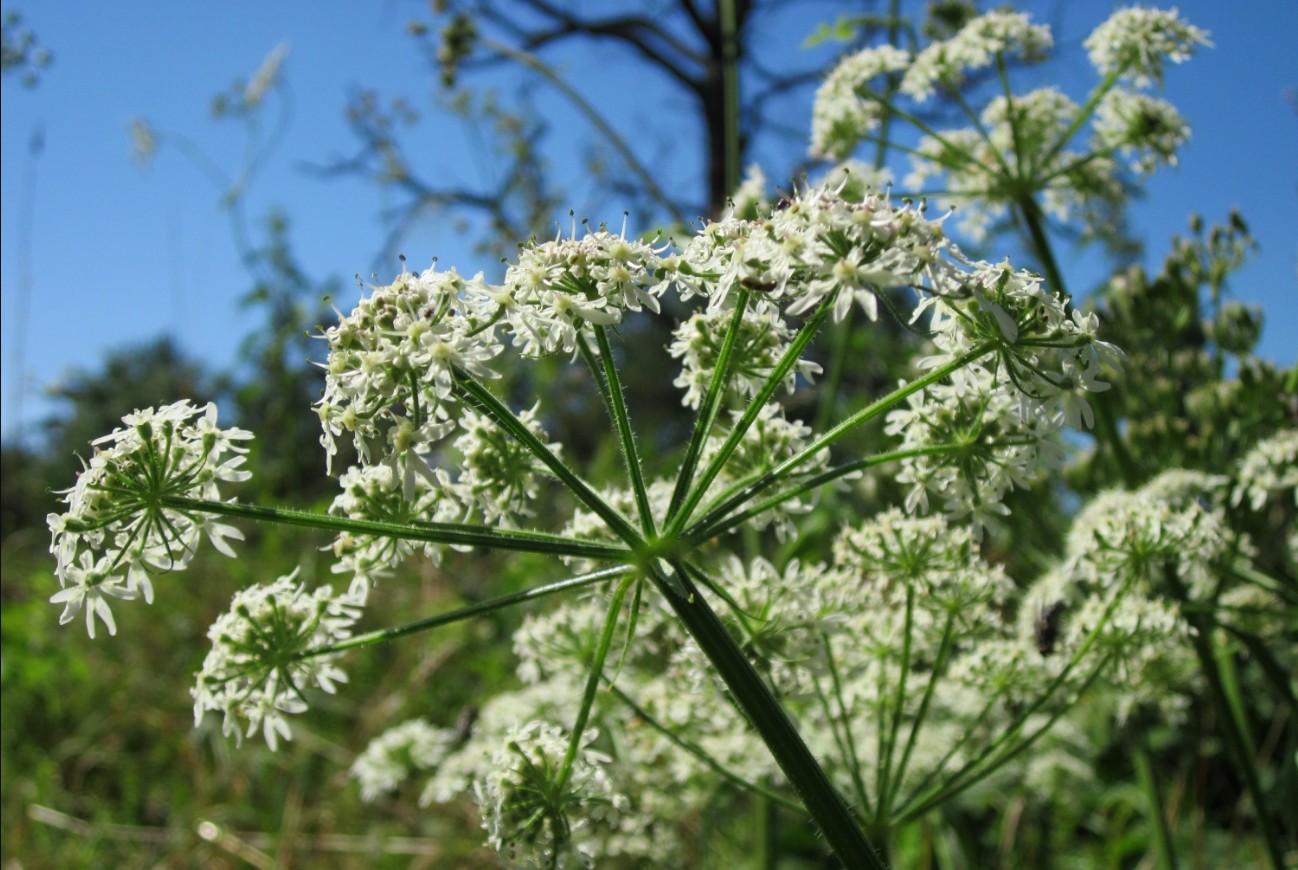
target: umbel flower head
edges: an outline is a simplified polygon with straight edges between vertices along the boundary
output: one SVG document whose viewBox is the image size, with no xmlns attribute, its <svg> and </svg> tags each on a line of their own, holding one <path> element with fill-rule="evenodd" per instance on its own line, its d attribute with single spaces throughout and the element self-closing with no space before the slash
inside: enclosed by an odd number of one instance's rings
<svg viewBox="0 0 1298 870">
<path fill-rule="evenodd" d="M 1134 176 L 1147 175 L 1163 164 L 1175 164 L 1177 151 L 1190 135 L 1188 126 L 1172 105 L 1142 91 L 1161 82 L 1166 62 L 1181 63 L 1208 41 L 1204 32 L 1181 21 L 1176 11 L 1133 8 L 1118 10 L 1089 36 L 1084 45 L 1101 81 L 1082 107 L 1051 86 L 1013 95 L 1004 90 L 978 111 L 974 125 L 959 129 L 936 130 L 921 121 L 911 121 L 921 135 L 912 155 L 914 170 L 904 183 L 916 193 L 937 178 L 943 202 L 961 206 L 960 227 L 976 241 L 1023 204 L 1025 195 L 1037 196 L 1045 213 L 1063 222 L 1082 218 L 1095 225 L 1108 208 L 1122 202 L 1128 191 L 1118 157 L 1123 157 Z M 937 91 L 957 95 L 972 118 L 974 102 L 961 92 L 969 72 L 988 69 L 1014 56 L 1028 63 L 1043 58 L 1052 45 L 1051 31 L 1022 13 L 992 11 L 973 18 L 952 37 L 933 42 L 913 55 L 890 46 L 870 47 L 844 58 L 817 93 L 813 111 L 811 151 L 813 157 L 842 160 L 878 129 L 880 117 L 907 118 L 912 114 L 896 105 L 902 97 L 921 104 Z M 1083 151 L 1075 147 L 1088 124 L 1093 134 Z"/>
<path fill-rule="evenodd" d="M 450 408 L 455 369 L 480 377 L 494 376 L 487 364 L 503 349 L 494 336 L 493 323 L 482 313 L 488 291 L 480 275 L 466 280 L 453 270 L 441 274 L 432 267 L 421 274 L 403 273 L 390 285 L 377 288 L 349 314 L 323 334 L 329 345 L 324 395 L 315 407 L 324 429 L 321 441 L 332 463 L 340 436 L 349 435 L 365 465 L 391 452 L 422 451 L 454 429 Z"/>
<path fill-rule="evenodd" d="M 238 530 L 174 503 L 173 499 L 221 500 L 218 483 L 246 481 L 251 474 L 242 468 L 246 449 L 238 444 L 252 437 L 251 433 L 237 428 L 217 429 L 215 404 L 197 407 L 185 400 L 154 409 L 138 410 L 122 418 L 125 426 L 93 442 L 95 452 L 71 488 L 62 492 L 68 511 L 50 514 L 47 519 L 52 535 L 51 552 L 57 559 L 56 574 L 64 588 L 50 600 L 65 606 L 60 622 L 67 623 L 85 609 L 88 632 L 93 638 L 96 617 L 104 622 L 112 635 L 116 629 L 107 598 L 153 600 L 150 573 L 186 567 L 203 535 L 225 556 L 235 555 L 227 540 L 244 537 Z"/>
<path fill-rule="evenodd" d="M 305 711 L 308 706 L 305 693 L 313 688 L 333 694 L 338 683 L 346 682 L 346 674 L 333 664 L 338 654 L 312 654 L 351 637 L 351 628 L 361 612 L 360 597 L 352 593 L 337 596 L 326 586 L 310 592 L 296 581 L 297 569 L 268 585 L 254 585 L 235 594 L 230 607 L 208 630 L 212 645 L 191 692 L 197 725 L 208 710 L 224 713 L 223 732 L 239 739 L 260 730 L 272 750 L 277 748 L 279 738 L 292 739 L 287 716 Z"/>
<path fill-rule="evenodd" d="M 587 730 L 570 768 L 564 764 L 570 740 L 560 727 L 535 720 L 506 734 L 504 744 L 492 758 L 492 771 L 473 784 L 490 844 L 508 857 L 513 866 L 545 868 L 593 867 L 599 840 L 591 837 L 588 829 L 595 825 L 607 827 L 616 820 L 618 809 L 625 809 L 626 799 L 616 793 L 603 769 L 612 759 L 588 746 L 598 736 L 594 730 Z"/>
</svg>

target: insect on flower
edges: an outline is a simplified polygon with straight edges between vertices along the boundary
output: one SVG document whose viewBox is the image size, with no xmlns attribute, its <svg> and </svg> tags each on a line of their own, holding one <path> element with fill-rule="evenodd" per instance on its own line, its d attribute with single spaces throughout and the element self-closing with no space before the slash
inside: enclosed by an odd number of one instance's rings
<svg viewBox="0 0 1298 870">
<path fill-rule="evenodd" d="M 1053 653 L 1061 627 L 1061 621 L 1066 604 L 1062 601 L 1057 601 L 1049 606 L 1042 609 L 1038 614 L 1034 624 L 1033 636 L 1037 650 L 1044 658 Z"/>
</svg>

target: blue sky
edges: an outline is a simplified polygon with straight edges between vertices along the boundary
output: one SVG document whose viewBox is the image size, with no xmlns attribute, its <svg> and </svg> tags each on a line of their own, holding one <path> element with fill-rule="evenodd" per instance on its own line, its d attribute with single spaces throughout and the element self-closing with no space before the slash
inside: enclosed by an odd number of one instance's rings
<svg viewBox="0 0 1298 870">
<path fill-rule="evenodd" d="M 116 4 L 45 0 L 16 8 L 57 59 L 33 91 L 6 77 L 0 107 L 3 184 L 0 188 L 0 278 L 3 302 L 3 432 L 12 436 L 19 413 L 27 427 L 51 411 L 43 390 L 72 368 L 93 368 L 105 351 L 171 331 L 189 352 L 215 367 L 235 364 L 238 344 L 255 323 L 235 306 L 252 281 L 240 265 L 216 187 L 179 153 L 165 149 L 144 173 L 131 163 L 127 119 L 143 115 L 160 128 L 183 132 L 230 171 L 237 165 L 244 141 L 236 126 L 210 120 L 209 97 L 255 70 L 269 51 L 283 41 L 291 48 L 284 69 L 293 94 L 292 127 L 252 189 L 245 208 L 253 225 L 274 206 L 291 216 L 294 253 L 314 277 L 369 273 L 384 235 L 379 213 L 391 201 L 360 180 L 319 180 L 301 169 L 347 153 L 354 145 L 341 112 L 349 94 L 365 86 L 429 109 L 435 86 L 403 25 L 424 14 L 424 4 L 325 2 L 182 4 L 153 0 Z M 1148 265 L 1156 268 L 1170 233 L 1184 233 L 1191 210 L 1213 223 L 1239 207 L 1260 242 L 1261 251 L 1231 285 L 1236 298 L 1263 306 L 1268 317 L 1261 353 L 1284 365 L 1294 364 L 1298 346 L 1298 95 L 1298 51 L 1298 2 L 1259 0 L 1242 5 L 1193 0 L 1179 4 L 1185 18 L 1210 31 L 1215 47 L 1169 72 L 1166 93 L 1193 125 L 1193 136 L 1177 169 L 1158 174 L 1133 209 L 1134 227 L 1148 244 Z M 649 83 L 619 79 L 609 54 L 596 51 L 563 59 L 569 79 L 615 107 L 613 119 L 637 136 L 662 136 L 673 111 Z M 1027 3 L 1056 27 L 1056 42 L 1072 52 L 1057 67 L 1069 92 L 1082 92 L 1094 77 L 1077 46 L 1113 6 L 1107 2 Z M 417 143 L 422 166 L 466 182 L 492 170 L 475 157 L 470 137 L 455 123 L 426 115 Z M 401 245 L 414 267 L 435 257 L 466 272 L 490 267 L 446 221 L 427 223 Z M 801 66 L 797 45 L 817 21 L 810 17 L 771 28 L 763 37 Z M 699 167 L 665 160 L 668 186 L 694 183 Z M 1100 278 L 1083 258 L 1063 263 L 1087 286 Z M 598 202 L 594 220 L 621 221 L 620 205 Z M 789 123 L 809 129 L 809 101 L 790 108 Z M 34 161 L 29 146 L 39 131 L 44 148 Z M 556 128 L 576 122 L 556 107 Z M 798 155 L 776 156 L 789 166 Z"/>
</svg>

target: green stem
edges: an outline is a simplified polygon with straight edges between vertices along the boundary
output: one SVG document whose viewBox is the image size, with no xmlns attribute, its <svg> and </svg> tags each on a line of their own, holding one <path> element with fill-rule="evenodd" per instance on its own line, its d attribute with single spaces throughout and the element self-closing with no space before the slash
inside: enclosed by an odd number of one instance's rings
<svg viewBox="0 0 1298 870">
<path fill-rule="evenodd" d="M 955 773 L 942 788 L 897 817 L 896 824 L 903 825 L 915 820 L 934 808 L 952 799 L 1025 751 L 1053 727 L 1054 723 L 1071 708 L 1071 704 L 1063 704 L 1036 730 L 1006 750 L 993 754 L 1011 738 L 1017 737 L 1026 721 L 1026 717 L 1022 717 L 981 757 Z M 1083 694 L 1108 665 L 1112 655 L 1104 657 L 1078 688 L 1077 696 Z M 914 804 L 914 799 L 906 805 Z"/>
<path fill-rule="evenodd" d="M 346 641 L 326 647 L 316 648 L 302 654 L 300 659 L 335 653 L 385 642 L 401 637 L 438 628 L 510 606 L 536 600 L 559 593 L 592 585 L 634 570 L 629 566 L 616 566 L 576 576 L 469 606 L 399 626 L 354 636 Z"/>
<path fill-rule="evenodd" d="M 566 782 L 582 743 L 582 738 L 600 684 L 603 678 L 603 669 L 616 629 L 618 618 L 628 590 L 637 577 L 632 575 L 623 578 L 613 589 L 607 613 L 594 654 L 581 701 L 558 779 L 558 789 Z"/>
<path fill-rule="evenodd" d="M 1116 83 L 1120 75 L 1126 71 L 1128 65 L 1124 64 L 1108 73 L 1104 79 L 1091 91 L 1086 102 L 1079 110 L 1066 130 L 1060 136 L 1041 160 L 1041 166 L 1048 166 L 1089 119 L 1097 107 L 1100 101 Z"/>
<path fill-rule="evenodd" d="M 831 312 L 836 294 L 829 294 L 806 322 L 769 374 L 739 420 L 734 425 L 729 435 L 680 506 L 671 516 L 667 536 L 673 538 L 679 536 L 693 510 L 705 495 L 708 487 L 717 476 L 765 405 L 797 362 L 806 346 L 810 343 Z"/>
<path fill-rule="evenodd" d="M 297 510 L 236 503 L 211 501 L 175 496 L 163 496 L 162 505 L 175 509 L 293 526 L 436 543 L 609 560 L 626 561 L 632 558 L 634 552 L 625 547 L 537 532 L 469 525 L 412 521 L 408 524 L 353 519 Z"/>
<path fill-rule="evenodd" d="M 975 759 L 968 762 L 949 777 L 946 783 L 930 792 L 924 797 L 912 796 L 905 805 L 906 812 L 897 819 L 899 824 L 920 817 L 929 810 L 954 797 L 1007 763 L 1034 743 L 1071 707 L 1072 703 L 1063 703 L 1054 711 L 1043 725 L 1026 738 L 1019 738 L 1029 719 L 1038 713 L 1063 685 L 1069 677 L 1099 640 L 1102 631 L 1123 597 L 1125 586 L 1107 605 L 1096 625 L 1092 628 L 1068 662 L 1032 704 L 1026 706 L 1006 729 Z M 1073 694 L 1073 703 L 1080 697 L 1105 668 L 1112 657 L 1111 653 L 1104 657 Z"/>
<path fill-rule="evenodd" d="M 637 551 L 643 550 L 644 541 L 632 526 L 585 483 L 577 474 L 572 471 L 481 383 L 463 371 L 456 370 L 456 389 L 468 397 L 472 402 L 523 445 L 563 483 L 581 503 L 598 515 L 616 535 Z"/>
<path fill-rule="evenodd" d="M 1211 615 L 1186 608 L 1182 613 L 1193 629 L 1189 635 L 1208 687 L 1209 698 L 1223 724 L 1223 737 L 1229 752 L 1233 756 L 1244 781 L 1272 866 L 1277 870 L 1285 866 L 1280 834 L 1270 811 L 1270 804 L 1262 787 L 1254 753 L 1250 751 L 1250 740 L 1241 699 L 1236 694 L 1233 699 L 1227 687 L 1214 649 L 1213 638 L 1216 627 Z M 1191 604 L 1189 593 L 1174 564 L 1168 563 L 1164 570 L 1165 581 L 1175 600 L 1182 604 Z"/>
<path fill-rule="evenodd" d="M 1160 800 L 1145 739 L 1143 735 L 1137 742 L 1133 752 L 1133 758 L 1140 786 L 1148 802 L 1148 813 L 1151 824 L 1155 830 L 1155 849 L 1159 870 L 1174 870 L 1176 863 L 1172 836 Z"/>
<path fill-rule="evenodd" d="M 861 774 L 862 767 L 856 747 L 855 739 L 851 729 L 851 719 L 846 701 L 843 694 L 841 681 L 834 660 L 830 637 L 822 632 L 821 641 L 825 651 L 825 658 L 838 708 L 837 717 L 817 687 L 817 693 L 822 695 L 822 702 L 826 709 L 826 715 L 832 727 L 836 717 L 839 721 L 836 731 L 841 729 L 840 750 L 850 764 L 853 783 L 861 809 L 867 815 L 871 813 L 871 802 Z"/>
<path fill-rule="evenodd" d="M 723 680 L 738 705 L 765 743 L 840 861 L 847 867 L 882 870 L 885 866 L 859 826 L 856 819 L 775 697 L 681 565 L 673 563 L 671 579 L 656 572 L 653 580 Z"/>
<path fill-rule="evenodd" d="M 765 473 L 752 483 L 709 512 L 709 516 L 724 516 L 746 501 L 784 478 L 794 469 L 856 428 L 868 422 L 908 397 L 994 350 L 997 344 L 986 341 L 944 365 L 881 398 L 853 414 L 819 437 L 804 449 Z M 686 518 L 716 473 L 705 475 L 697 489 L 694 497 L 677 519 Z M 730 453 L 723 448 L 708 470 L 721 465 Z M 688 539 L 705 524 L 701 520 L 684 533 Z M 749 410 L 755 419 L 758 404 L 756 398 Z M 726 445 L 739 440 L 733 432 Z"/>
<path fill-rule="evenodd" d="M 908 733 L 907 742 L 896 770 L 892 773 L 890 791 L 887 796 L 881 796 L 881 803 L 886 803 L 890 809 L 896 803 L 896 799 L 909 767 L 910 761 L 931 702 L 934 697 L 937 683 L 946 668 L 947 662 L 955 647 L 955 613 L 948 613 L 938 651 L 931 667 L 924 693 Z"/>
<path fill-rule="evenodd" d="M 725 491 L 718 496 L 719 505 L 708 509 L 704 516 L 689 530 L 684 540 L 688 546 L 694 546 L 743 524 L 752 518 L 789 500 L 860 471 L 886 463 L 914 457 L 939 455 L 959 452 L 968 448 L 960 444 L 945 444 L 881 453 L 825 470 L 788 489 L 780 491 L 737 514 L 728 515 L 727 511 L 751 497 L 749 490 L 753 482 L 745 481 Z M 1018 442 L 990 442 L 987 447 L 1013 446 Z"/>
<path fill-rule="evenodd" d="M 595 329 L 605 381 L 605 400 L 618 432 L 623 459 L 629 475 L 643 530 L 645 536 L 651 538 L 656 535 L 656 528 L 631 425 L 612 349 L 605 327 L 597 325 Z"/>
<path fill-rule="evenodd" d="M 830 425 L 839 394 L 854 322 L 856 318 L 856 311 L 853 307 L 842 321 L 833 325 L 832 330 L 830 354 L 825 376 L 820 385 L 820 393 L 813 431 L 822 431 Z"/>
<path fill-rule="evenodd" d="M 1099 620 L 1090 630 L 1067 663 L 1032 704 L 1026 706 L 997 738 L 975 758 L 951 775 L 945 783 L 931 790 L 923 798 L 917 795 L 945 764 L 950 752 L 916 789 L 916 793 L 903 806 L 904 814 L 898 818 L 898 823 L 912 820 L 958 794 L 985 777 L 1023 751 L 1048 730 L 1059 717 L 1071 707 L 1070 703 L 1061 704 L 1042 727 L 1016 745 L 1009 745 L 1019 736 L 1029 719 L 1044 707 L 1098 642 L 1102 632 L 1129 587 L 1129 580 L 1108 603 Z M 1098 676 L 1111 658 L 1111 654 L 1104 657 L 1074 694 L 1074 702 Z M 985 711 L 975 721 L 983 720 Z"/>
<path fill-rule="evenodd" d="M 673 519 L 689 492 L 700 456 L 720 410 L 731 373 L 731 363 L 740 327 L 751 295 L 746 288 L 740 287 L 734 311 L 731 316 L 706 393 L 702 401 L 677 479 L 668 511 L 668 517 Z"/>
<path fill-rule="evenodd" d="M 878 764 L 879 776 L 878 794 L 880 803 L 877 821 L 881 824 L 888 824 L 891 808 L 888 799 L 894 789 L 890 779 L 892 763 L 905 706 L 906 690 L 910 670 L 914 621 L 915 585 L 907 584 L 905 623 L 900 670 L 892 706 L 892 716 L 884 751 L 880 753 Z"/>
</svg>

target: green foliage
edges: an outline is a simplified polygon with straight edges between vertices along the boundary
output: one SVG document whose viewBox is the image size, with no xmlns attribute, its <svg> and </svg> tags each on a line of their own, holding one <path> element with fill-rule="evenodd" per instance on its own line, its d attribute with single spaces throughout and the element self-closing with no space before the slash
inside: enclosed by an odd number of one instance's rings
<svg viewBox="0 0 1298 870">
<path fill-rule="evenodd" d="M 204 652 L 202 636 L 236 589 L 305 563 L 315 583 L 331 581 L 318 550 L 323 540 L 271 530 L 236 561 L 208 553 L 190 573 L 162 578 L 166 605 L 123 612 L 117 638 L 101 644 L 57 626 L 46 599 L 56 587 L 43 540 L 10 538 L 5 545 L 0 661 L 5 726 L 0 732 L 0 756 L 3 760 L 1 861 L 57 867 L 188 866 L 243 860 L 257 866 L 405 867 L 414 857 L 437 866 L 484 866 L 479 829 L 467 806 L 434 815 L 413 811 L 413 795 L 364 806 L 345 773 L 354 755 L 393 718 L 423 715 L 451 728 L 487 692 L 501 685 L 509 666 L 506 639 L 523 612 L 513 612 L 444 631 L 430 641 L 387 646 L 350 664 L 346 703 L 317 699 L 312 725 L 276 754 L 253 740 L 237 748 L 220 735 L 219 719 L 195 729 L 188 693 Z M 382 600 L 367 614 L 367 625 L 383 625 L 453 608 L 483 596 L 480 576 L 493 576 L 493 591 L 526 586 L 534 568 L 524 559 L 491 564 L 450 561 L 439 570 L 415 566 L 390 580 Z M 202 838 L 198 827 L 208 821 L 226 833 L 212 842 Z"/>
<path fill-rule="evenodd" d="M 1151 278 L 1138 266 L 1119 272 L 1099 290 L 1094 303 L 1106 337 L 1128 353 L 1123 375 L 1107 404 L 1122 428 L 1122 444 L 1127 454 L 1137 458 L 1141 480 L 1169 468 L 1190 468 L 1213 472 L 1223 472 L 1258 440 L 1287 426 L 1298 425 L 1298 400 L 1292 387 L 1294 375 L 1252 354 L 1263 325 L 1262 313 L 1230 298 L 1226 284 L 1256 246 L 1241 216 L 1233 213 L 1225 223 L 1204 231 L 1200 218 L 1192 219 L 1193 237 L 1176 238 L 1160 272 Z M 1085 492 L 1119 483 L 1119 470 L 1108 453 L 1098 453 L 1074 467 L 1072 483 Z"/>
</svg>

